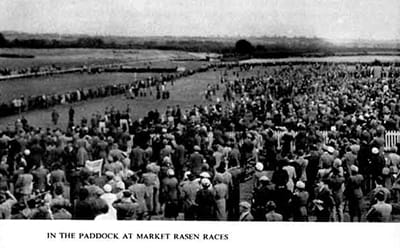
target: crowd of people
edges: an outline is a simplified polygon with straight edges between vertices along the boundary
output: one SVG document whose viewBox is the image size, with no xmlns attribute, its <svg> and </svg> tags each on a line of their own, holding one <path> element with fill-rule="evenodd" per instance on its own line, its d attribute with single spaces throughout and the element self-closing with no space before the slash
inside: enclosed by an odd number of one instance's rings
<svg viewBox="0 0 400 248">
<path fill-rule="evenodd" d="M 399 68 L 388 68 L 388 76 L 375 76 L 374 67 L 359 65 L 353 68 L 347 65 L 313 63 L 304 65 L 256 66 L 247 65 L 225 69 L 220 81 L 207 88 L 208 100 L 204 105 L 183 109 L 178 106 L 168 106 L 165 112 L 153 110 L 140 120 L 131 120 L 128 110 L 107 109 L 103 115 L 94 116 L 91 121 L 76 122 L 72 113 L 67 130 L 40 129 L 18 121 L 14 130 L 3 130 L 0 135 L 0 216 L 4 219 L 72 219 L 97 220 L 139 220 L 164 219 L 239 221 L 393 221 L 400 199 L 399 165 L 400 157 L 398 148 L 385 149 L 385 130 L 399 130 L 400 111 L 399 96 Z M 100 168 L 96 170 L 89 166 L 95 161 L 100 161 Z M 278 141 L 276 130 L 285 133 Z M 328 131 L 328 137 L 321 136 L 321 131 Z M 127 124 L 121 125 L 121 120 L 127 120 Z"/>
<path fill-rule="evenodd" d="M 210 63 L 194 70 L 186 70 L 181 72 L 161 74 L 158 76 L 152 76 L 144 80 L 135 80 L 129 83 L 114 83 L 116 84 L 92 88 L 82 88 L 66 92 L 61 92 L 57 94 L 46 94 L 35 96 L 28 96 L 22 95 L 8 102 L 0 102 L 0 117 L 13 115 L 32 110 L 50 108 L 62 104 L 68 104 L 86 100 L 124 94 L 129 98 L 133 98 L 146 95 L 154 95 L 155 98 L 160 99 L 168 99 L 168 92 L 164 89 L 167 82 L 171 82 L 182 77 L 190 76 L 196 73 L 205 71 L 213 67 Z"/>
</svg>

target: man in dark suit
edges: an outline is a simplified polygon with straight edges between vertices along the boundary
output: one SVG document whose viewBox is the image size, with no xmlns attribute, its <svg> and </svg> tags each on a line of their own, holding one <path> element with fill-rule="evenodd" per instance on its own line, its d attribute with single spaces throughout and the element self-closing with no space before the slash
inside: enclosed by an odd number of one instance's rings
<svg viewBox="0 0 400 248">
<path fill-rule="evenodd" d="M 194 145 L 194 151 L 190 156 L 189 160 L 190 166 L 189 164 L 192 174 L 193 174 L 197 176 L 201 173 L 201 169 L 203 165 L 204 157 L 201 153 L 200 155 L 200 147 L 196 145 L 195 147 Z"/>
<path fill-rule="evenodd" d="M 313 201 L 315 209 L 315 214 L 317 218 L 317 222 L 329 222 L 330 220 L 332 209 L 334 205 L 334 203 L 331 191 L 328 186 L 328 180 L 327 178 L 323 178 L 323 179 L 319 181 L 316 191 L 315 196 L 316 196 L 314 200 Z"/>
<path fill-rule="evenodd" d="M 215 196 L 214 192 L 210 189 L 211 183 L 209 179 L 205 178 L 204 177 L 201 181 L 202 189 L 197 192 L 195 201 L 197 205 L 197 216 L 198 220 L 205 220 L 209 221 L 217 219 L 216 218 L 216 205 Z"/>
</svg>

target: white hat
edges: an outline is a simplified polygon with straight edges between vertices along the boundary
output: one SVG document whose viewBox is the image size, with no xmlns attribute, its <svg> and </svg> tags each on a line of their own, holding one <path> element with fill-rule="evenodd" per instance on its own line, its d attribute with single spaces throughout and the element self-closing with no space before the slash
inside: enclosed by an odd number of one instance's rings
<svg viewBox="0 0 400 248">
<path fill-rule="evenodd" d="M 340 167 L 342 164 L 342 160 L 341 160 L 337 158 L 335 160 L 334 158 L 333 166 L 336 167 Z"/>
<path fill-rule="evenodd" d="M 359 170 L 357 166 L 355 165 L 351 165 L 350 168 L 351 171 L 358 172 Z"/>
<path fill-rule="evenodd" d="M 331 154 L 333 154 L 335 150 L 332 146 L 328 146 L 327 149 L 327 151 Z"/>
<path fill-rule="evenodd" d="M 210 180 L 208 178 L 204 178 L 202 179 L 201 180 L 201 184 L 203 187 L 207 187 L 208 188 L 211 184 Z"/>
<path fill-rule="evenodd" d="M 296 188 L 303 189 L 305 189 L 305 183 L 301 181 L 297 181 L 296 186 Z"/>
<path fill-rule="evenodd" d="M 262 171 L 264 168 L 263 164 L 261 162 L 257 162 L 255 166 L 255 169 L 258 171 Z"/>
<path fill-rule="evenodd" d="M 250 203 L 246 201 L 241 201 L 243 202 L 240 202 L 239 206 L 245 208 L 246 209 L 250 209 L 251 208 L 251 204 Z"/>
<path fill-rule="evenodd" d="M 116 184 L 116 188 L 123 190 L 125 189 L 125 185 L 122 181 L 118 181 Z"/>
<path fill-rule="evenodd" d="M 172 169 L 168 169 L 167 171 L 167 175 L 170 176 L 174 176 L 175 174 L 174 170 Z"/>
<path fill-rule="evenodd" d="M 106 193 L 108 193 L 112 191 L 112 186 L 109 184 L 105 184 L 103 188 Z"/>
<path fill-rule="evenodd" d="M 188 178 L 191 173 L 190 171 L 186 171 L 184 174 L 183 178 L 185 179 L 189 179 Z"/>
<path fill-rule="evenodd" d="M 165 156 L 163 159 L 163 163 L 172 163 L 171 158 L 169 156 Z"/>
<path fill-rule="evenodd" d="M 264 175 L 265 176 L 261 176 L 259 180 L 260 181 L 270 181 L 270 179 L 268 177 Z"/>
<path fill-rule="evenodd" d="M 106 171 L 105 174 L 107 177 L 114 177 L 115 176 L 113 172 L 111 171 Z"/>
<path fill-rule="evenodd" d="M 194 148 L 195 151 L 200 151 L 201 149 L 199 146 L 195 145 Z"/>
<path fill-rule="evenodd" d="M 127 170 L 126 172 L 126 176 L 130 177 L 136 174 L 131 170 Z"/>
<path fill-rule="evenodd" d="M 211 178 L 210 174 L 207 172 L 202 172 L 201 174 L 200 172 L 200 177 L 205 178 Z"/>
<path fill-rule="evenodd" d="M 24 151 L 24 155 L 27 156 L 29 156 L 31 153 L 29 149 L 25 149 Z"/>
<path fill-rule="evenodd" d="M 374 154 L 378 154 L 379 153 L 379 149 L 375 147 L 373 147 L 371 151 L 373 155 Z"/>
</svg>

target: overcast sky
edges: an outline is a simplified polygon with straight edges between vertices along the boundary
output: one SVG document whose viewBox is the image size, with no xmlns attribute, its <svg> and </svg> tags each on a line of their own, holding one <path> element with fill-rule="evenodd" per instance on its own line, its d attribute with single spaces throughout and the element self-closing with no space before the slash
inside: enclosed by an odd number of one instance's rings
<svg viewBox="0 0 400 248">
<path fill-rule="evenodd" d="M 400 39 L 400 0 L 0 0 L 0 30 L 13 30 L 34 33 L 60 33 L 137 36 L 160 35 L 187 36 L 263 36 L 279 35 L 294 36 L 314 36 L 331 39 L 374 39 L 379 40 Z"/>
</svg>

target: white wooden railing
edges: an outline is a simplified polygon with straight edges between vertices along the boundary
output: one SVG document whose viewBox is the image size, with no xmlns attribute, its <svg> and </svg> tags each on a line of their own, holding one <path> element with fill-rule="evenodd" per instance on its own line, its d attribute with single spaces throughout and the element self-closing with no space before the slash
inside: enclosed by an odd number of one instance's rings
<svg viewBox="0 0 400 248">
<path fill-rule="evenodd" d="M 388 148 L 396 147 L 397 143 L 400 143 L 400 131 L 386 131 L 385 134 L 385 149 L 390 149 Z M 278 147 L 281 147 L 282 143 L 282 141 L 281 140 L 285 133 L 291 134 L 294 138 L 297 134 L 297 132 L 291 131 L 293 132 L 279 131 L 275 131 L 274 133 L 274 137 L 276 138 L 278 143 Z M 319 133 L 322 137 L 323 139 L 321 143 L 326 144 L 328 140 L 328 131 L 320 131 L 320 133 Z"/>
</svg>

